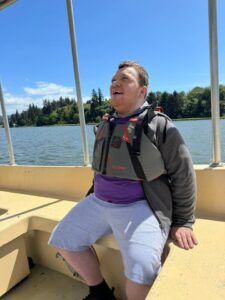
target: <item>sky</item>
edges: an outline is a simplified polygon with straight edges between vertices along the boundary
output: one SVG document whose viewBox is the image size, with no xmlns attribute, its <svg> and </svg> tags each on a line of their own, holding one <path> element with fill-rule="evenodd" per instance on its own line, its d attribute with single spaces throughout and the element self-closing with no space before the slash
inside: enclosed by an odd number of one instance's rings
<svg viewBox="0 0 225 300">
<path fill-rule="evenodd" d="M 196 86 L 210 86 L 209 53 L 208 12 L 208 0 L 73 0 L 73 6 L 76 34 L 82 96 L 84 102 L 90 98 L 92 89 L 101 89 L 105 97 L 109 97 L 109 87 L 112 76 L 120 62 L 127 59 L 135 60 L 143 65 L 149 73 L 150 77 L 149 91 L 183 91 L 187 92 Z M 32 103 L 41 107 L 44 99 L 58 99 L 61 95 L 76 98 L 76 94 L 67 18 L 66 0 L 19 0 L 0 12 L 0 79 L 2 83 L 7 113 L 9 114 L 24 110 Z M 217 0 L 219 64 L 219 78 L 220 84 L 225 84 L 225 0 Z"/>
</svg>

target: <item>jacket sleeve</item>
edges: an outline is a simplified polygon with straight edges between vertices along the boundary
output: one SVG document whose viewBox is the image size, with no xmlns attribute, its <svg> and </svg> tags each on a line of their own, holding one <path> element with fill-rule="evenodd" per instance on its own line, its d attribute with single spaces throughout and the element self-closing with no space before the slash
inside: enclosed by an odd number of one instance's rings
<svg viewBox="0 0 225 300">
<path fill-rule="evenodd" d="M 157 145 L 162 155 L 169 178 L 172 196 L 172 205 L 173 209 L 172 216 L 172 226 L 178 226 L 191 227 L 195 220 L 194 214 L 196 198 L 196 182 L 195 173 L 190 153 L 180 133 L 171 121 L 161 116 L 156 116 L 154 122 L 156 122 L 156 128 L 155 137 Z"/>
</svg>

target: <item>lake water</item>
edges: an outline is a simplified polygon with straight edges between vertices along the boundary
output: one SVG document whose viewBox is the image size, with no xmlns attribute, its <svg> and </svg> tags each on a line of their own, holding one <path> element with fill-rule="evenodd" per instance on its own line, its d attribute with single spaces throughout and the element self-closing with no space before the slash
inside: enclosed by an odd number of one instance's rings
<svg viewBox="0 0 225 300">
<path fill-rule="evenodd" d="M 79 126 L 53 126 L 51 127 L 39 127 L 11 128 L 11 135 L 16 163 L 19 165 L 68 165 L 72 166 L 77 165 L 82 165 L 83 161 L 82 146 Z M 212 159 L 212 135 L 211 120 L 197 120 L 195 121 L 180 121 L 174 122 L 184 138 L 190 150 L 194 164 L 209 164 Z M 6 140 L 4 128 L 0 128 L 0 164 L 9 164 Z M 94 140 L 93 125 L 87 125 L 87 133 L 89 146 L 90 158 L 92 158 L 92 153 Z M 220 122 L 221 126 L 222 161 L 225 162 L 225 118 Z"/>
</svg>

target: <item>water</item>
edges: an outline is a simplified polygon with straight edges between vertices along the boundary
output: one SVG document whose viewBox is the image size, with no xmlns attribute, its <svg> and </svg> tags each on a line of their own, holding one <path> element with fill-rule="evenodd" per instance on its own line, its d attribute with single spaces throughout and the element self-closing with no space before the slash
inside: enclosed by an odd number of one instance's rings
<svg viewBox="0 0 225 300">
<path fill-rule="evenodd" d="M 83 161 L 82 146 L 79 126 L 53 126 L 51 127 L 37 127 L 15 128 L 11 128 L 11 135 L 16 163 L 20 165 L 68 165 L 66 166 L 82 165 Z M 212 137 L 211 120 L 197 120 L 195 121 L 180 121 L 175 123 L 183 136 L 190 150 L 194 164 L 209 164 L 212 159 Z M 6 140 L 4 128 L 0 128 L 0 164 L 9 164 Z M 92 153 L 94 141 L 93 125 L 87 125 L 87 133 L 89 146 L 90 160 L 92 157 Z M 221 120 L 222 152 L 222 161 L 225 162 L 225 120 Z"/>
</svg>

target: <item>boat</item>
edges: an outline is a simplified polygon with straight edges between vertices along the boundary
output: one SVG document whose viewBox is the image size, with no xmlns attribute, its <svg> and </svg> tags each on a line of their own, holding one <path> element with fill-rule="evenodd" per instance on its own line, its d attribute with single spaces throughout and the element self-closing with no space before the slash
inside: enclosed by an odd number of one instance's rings
<svg viewBox="0 0 225 300">
<path fill-rule="evenodd" d="M 3 94 L 1 90 L 1 102 L 9 151 L 10 165 L 0 165 L 0 298 L 4 300 L 63 300 L 81 300 L 88 294 L 88 288 L 81 276 L 67 264 L 55 249 L 49 246 L 47 242 L 53 228 L 74 205 L 87 193 L 92 181 L 93 173 L 89 165 L 88 153 L 85 135 L 85 125 L 80 127 L 83 132 L 84 166 L 32 166 L 16 165 L 8 127 Z M 225 298 L 225 167 L 221 160 L 219 137 L 219 124 L 218 102 L 212 103 L 212 115 L 214 131 L 214 140 L 213 163 L 209 165 L 194 165 L 197 181 L 197 200 L 196 213 L 197 219 L 194 229 L 199 241 L 199 245 L 192 250 L 186 251 L 179 248 L 168 238 L 162 257 L 162 269 L 145 300 L 221 300 Z M 98 258 L 101 270 L 109 285 L 115 287 L 116 297 L 122 300 L 126 299 L 124 285 L 125 280 L 120 252 L 116 241 L 113 236 L 109 235 L 97 241 L 93 248 Z M 218 101 L 218 72 L 215 59 L 216 55 L 216 0 L 209 0 L 209 15 L 211 43 L 211 80 L 212 96 Z M 71 1 L 67 0 L 67 4 L 71 33 L 71 40 L 75 71 L 75 77 L 79 76 L 77 66 L 76 49 L 73 30 L 73 17 L 71 13 Z M 4 8 L 17 0 L 0 0 L 0 7 Z M 82 100 L 79 108 L 82 122 Z M 77 91 L 80 91 L 78 79 Z M 81 94 L 76 98 L 81 99 Z"/>
</svg>

